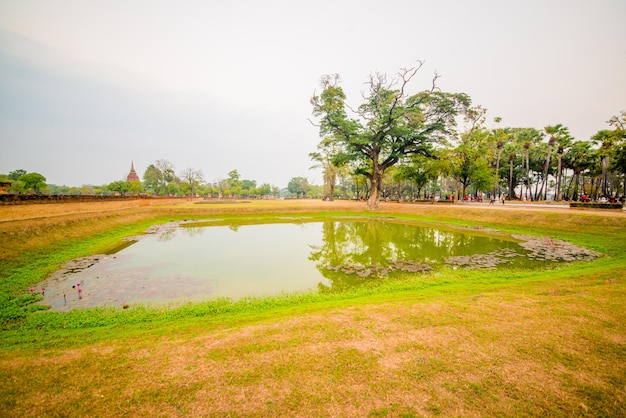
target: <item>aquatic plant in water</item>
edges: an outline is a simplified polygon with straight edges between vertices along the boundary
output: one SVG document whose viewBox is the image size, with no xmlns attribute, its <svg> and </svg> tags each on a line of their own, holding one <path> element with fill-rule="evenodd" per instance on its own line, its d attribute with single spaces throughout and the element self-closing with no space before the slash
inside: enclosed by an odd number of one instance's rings
<svg viewBox="0 0 626 418">
<path fill-rule="evenodd" d="M 362 278 L 382 278 L 395 271 L 410 272 L 426 272 L 432 270 L 431 266 L 427 264 L 417 262 L 413 260 L 398 260 L 385 266 L 377 264 L 364 265 L 358 264 L 345 264 L 333 266 L 327 266 L 326 269 L 330 271 L 336 271 L 350 275 L 354 274 Z"/>
<path fill-rule="evenodd" d="M 519 245 L 528 251 L 527 257 L 535 260 L 558 261 L 576 261 L 591 260 L 600 256 L 599 254 L 591 250 L 577 246 L 573 244 L 564 241 L 558 240 L 548 237 L 538 237 L 522 235 L 513 235 L 513 238 L 522 240 Z"/>
</svg>

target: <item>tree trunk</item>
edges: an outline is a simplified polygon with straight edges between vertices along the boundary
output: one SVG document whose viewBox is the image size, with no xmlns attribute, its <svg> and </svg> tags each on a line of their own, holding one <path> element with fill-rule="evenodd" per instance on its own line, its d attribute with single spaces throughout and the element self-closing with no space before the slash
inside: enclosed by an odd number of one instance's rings
<svg viewBox="0 0 626 418">
<path fill-rule="evenodd" d="M 445 175 L 441 174 L 440 191 L 440 200 L 443 200 L 443 196 L 444 180 L 444 176 Z"/>
<path fill-rule="evenodd" d="M 530 177 L 529 158 L 529 148 L 525 146 L 526 177 L 526 192 L 532 201 L 531 181 Z"/>
<path fill-rule="evenodd" d="M 576 185 L 574 185 L 574 190 L 572 187 L 575 178 L 577 182 L 577 174 L 575 170 L 574 169 L 574 173 L 573 173 L 568 186 L 567 187 L 567 197 L 572 200 L 575 200 L 576 194 L 575 195 L 576 189 Z M 570 194 L 571 191 L 571 196 Z"/>
<path fill-rule="evenodd" d="M 582 179 L 580 180 L 581 186 L 580 184 L 581 189 L 580 194 L 584 194 L 588 196 L 589 197 L 591 197 L 591 194 L 587 194 L 585 188 L 585 177 L 584 173 L 581 173 L 580 178 Z"/>
<path fill-rule="evenodd" d="M 375 210 L 378 209 L 382 186 L 382 180 L 383 172 L 377 167 L 373 167 L 372 175 L 370 179 L 371 183 L 371 188 L 369 197 L 367 202 L 367 206 L 371 209 Z"/>
<path fill-rule="evenodd" d="M 604 156 L 601 163 L 602 173 L 602 194 L 604 197 L 608 197 L 608 176 L 609 156 Z"/>
<path fill-rule="evenodd" d="M 496 171 L 495 173 L 496 183 L 494 186 L 494 195 L 499 194 L 501 194 L 500 187 L 500 177 L 499 173 L 501 156 L 502 152 L 502 147 L 498 146 L 496 165 Z"/>
<path fill-rule="evenodd" d="M 561 201 L 561 192 L 562 170 L 562 152 L 563 151 L 559 150 L 558 157 L 557 178 L 556 191 L 555 198 L 557 201 Z"/>
<path fill-rule="evenodd" d="M 600 198 L 600 194 L 602 186 L 602 178 L 595 177 L 597 178 L 593 179 L 593 177 L 590 182 L 591 187 L 593 187 L 594 193 L 594 199 L 596 200 Z"/>
<path fill-rule="evenodd" d="M 541 200 L 542 190 L 544 189 L 539 189 L 540 178 L 539 177 L 539 173 L 537 173 L 537 180 L 535 184 L 535 190 L 534 197 L 534 201 L 538 201 Z M 543 181 L 541 181 L 542 185 L 543 188 Z"/>
<path fill-rule="evenodd" d="M 515 195 L 513 187 L 513 163 L 514 159 L 512 158 L 509 159 L 510 164 L 509 171 L 509 200 L 511 197 L 515 197 Z"/>
<path fill-rule="evenodd" d="M 543 174 L 544 175 L 542 187 L 543 196 L 543 200 L 547 200 L 548 178 L 548 173 L 551 160 L 551 156 L 554 145 L 554 140 L 552 137 L 549 142 L 549 146 L 547 154 L 546 161 Z"/>
</svg>

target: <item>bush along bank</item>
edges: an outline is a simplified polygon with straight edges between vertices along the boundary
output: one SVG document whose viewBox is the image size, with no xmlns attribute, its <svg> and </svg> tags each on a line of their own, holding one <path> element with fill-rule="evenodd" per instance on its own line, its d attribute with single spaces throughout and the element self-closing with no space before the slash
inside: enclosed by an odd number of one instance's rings
<svg viewBox="0 0 626 418">
<path fill-rule="evenodd" d="M 604 209 L 623 210 L 623 204 L 619 203 L 609 203 L 591 202 L 587 203 L 581 202 L 570 202 L 570 208 L 585 209 Z"/>
</svg>

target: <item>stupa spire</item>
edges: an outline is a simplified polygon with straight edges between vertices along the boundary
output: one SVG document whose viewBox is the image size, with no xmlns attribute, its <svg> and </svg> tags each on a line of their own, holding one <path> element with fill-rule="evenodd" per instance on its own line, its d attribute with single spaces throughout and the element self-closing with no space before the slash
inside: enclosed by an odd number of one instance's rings
<svg viewBox="0 0 626 418">
<path fill-rule="evenodd" d="M 139 182 L 140 180 L 135 170 L 134 165 L 134 161 L 131 160 L 131 169 L 127 177 L 127 182 Z"/>
</svg>

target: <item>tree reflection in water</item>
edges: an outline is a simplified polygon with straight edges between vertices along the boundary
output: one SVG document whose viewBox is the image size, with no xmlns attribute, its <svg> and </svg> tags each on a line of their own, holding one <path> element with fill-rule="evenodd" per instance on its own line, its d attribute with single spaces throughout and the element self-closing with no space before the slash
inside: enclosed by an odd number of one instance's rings
<svg viewBox="0 0 626 418">
<path fill-rule="evenodd" d="M 520 251 L 516 242 L 455 231 L 450 231 L 385 220 L 347 221 L 324 221 L 322 228 L 322 246 L 311 246 L 310 260 L 315 262 L 321 274 L 330 281 L 330 286 L 320 283 L 318 287 L 320 291 L 336 291 L 359 285 L 386 277 L 398 272 L 413 272 L 428 271 L 434 266 L 443 264 L 445 259 L 452 256 L 469 256 L 488 253 L 505 248 Z"/>
</svg>

